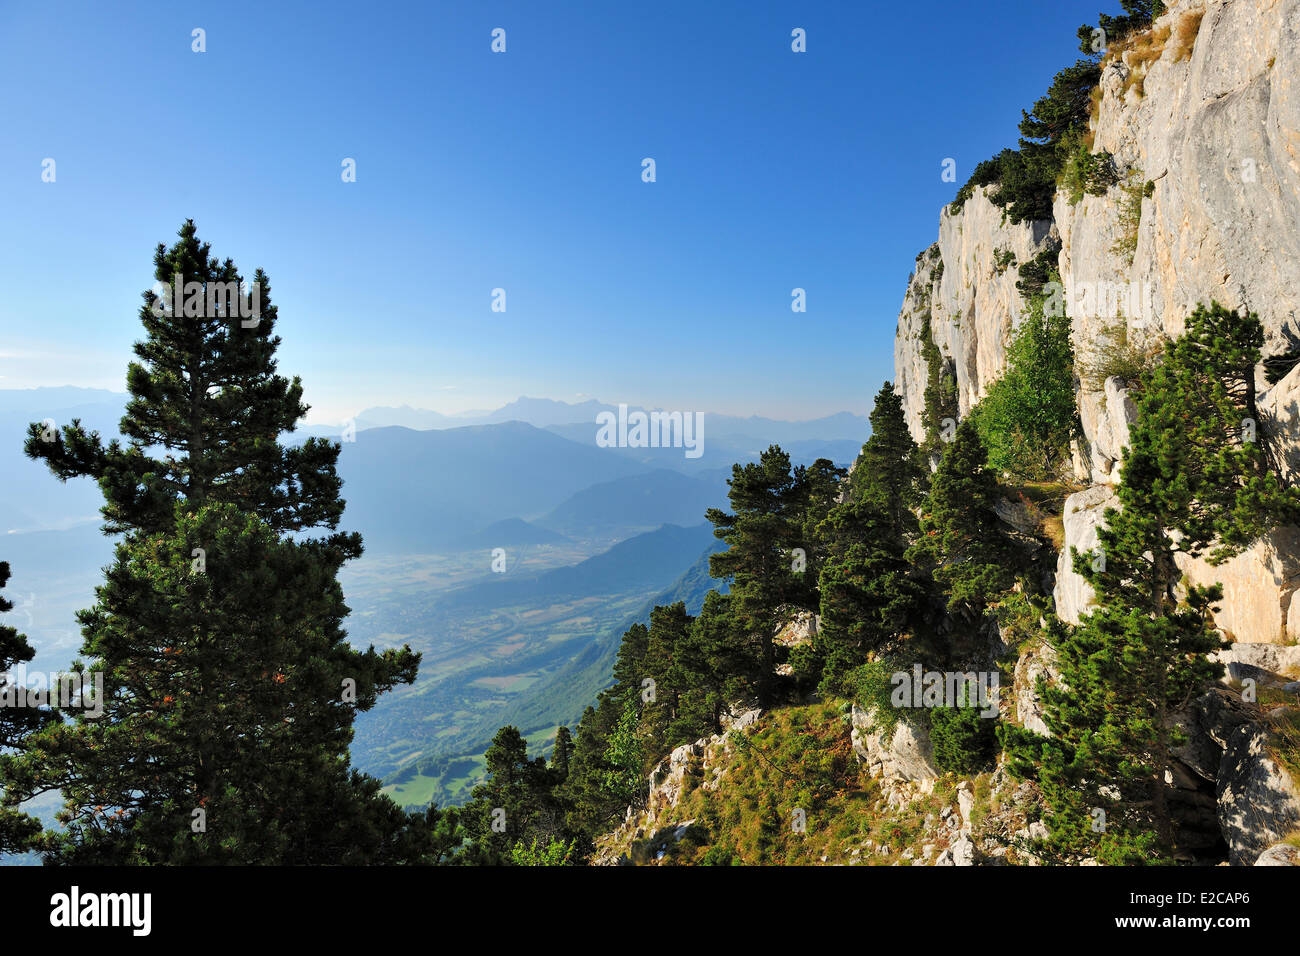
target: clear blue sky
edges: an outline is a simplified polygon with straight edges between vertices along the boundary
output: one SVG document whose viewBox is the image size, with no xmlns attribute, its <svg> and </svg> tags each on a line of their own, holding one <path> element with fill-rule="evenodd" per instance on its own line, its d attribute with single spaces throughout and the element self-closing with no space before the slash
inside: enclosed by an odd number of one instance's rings
<svg viewBox="0 0 1300 956">
<path fill-rule="evenodd" d="M 878 384 L 891 374 L 894 323 L 915 254 L 935 240 L 940 207 L 957 188 L 941 181 L 942 160 L 954 157 L 960 184 L 976 163 L 1014 141 L 1020 114 L 1075 57 L 1075 27 L 1118 5 L 1104 0 L 897 3 L 697 2 L 203 3 L 95 3 L 0 3 L 0 388 L 69 384 L 122 389 L 141 291 L 152 284 L 152 249 L 192 217 L 217 256 L 268 271 L 281 318 L 281 370 L 302 376 L 315 421 L 338 421 L 371 404 L 408 404 L 448 411 L 496 406 L 521 394 L 791 418 L 867 409 Z M 791 288 L 807 289 L 808 313 L 790 312 Z M 807 30 L 808 53 L 790 51 L 792 28 Z M 642 158 L 656 159 L 658 182 L 641 182 Z M 494 27 L 506 29 L 507 53 L 490 52 Z M 340 181 L 344 157 L 357 160 L 357 183 Z M 507 312 L 489 310 L 494 287 L 506 288 Z M 207 53 L 191 52 L 194 27 L 206 29 Z M 56 160 L 56 183 L 41 182 L 43 159 Z"/>
</svg>

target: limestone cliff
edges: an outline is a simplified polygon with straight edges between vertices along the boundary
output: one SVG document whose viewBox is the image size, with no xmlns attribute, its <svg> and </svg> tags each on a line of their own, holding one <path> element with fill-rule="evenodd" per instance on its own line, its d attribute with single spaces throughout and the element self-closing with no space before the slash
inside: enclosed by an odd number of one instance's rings
<svg viewBox="0 0 1300 956">
<path fill-rule="evenodd" d="M 962 206 L 941 213 L 938 242 L 921 254 L 903 300 L 895 341 L 895 377 L 914 439 L 922 443 L 927 372 L 922 331 L 927 318 L 932 340 L 955 379 L 963 417 L 1005 371 L 1006 349 L 1026 303 L 1016 288 L 1017 266 L 1042 253 L 1055 257 L 1079 369 L 1095 369 L 1106 346 L 1118 337 L 1139 350 L 1181 333 L 1186 314 L 1211 301 L 1258 313 L 1266 331 L 1265 357 L 1294 348 L 1300 317 L 1300 0 L 1174 0 L 1148 33 L 1105 59 L 1091 123 L 1093 153 L 1110 155 L 1112 183 L 1099 195 L 1056 192 L 1052 219 L 1012 226 L 989 197 L 998 186 L 977 188 Z M 1260 746 L 1258 726 L 1240 723 L 1216 696 L 1195 703 L 1185 722 L 1200 752 L 1184 754 L 1187 803 L 1210 817 L 1204 832 L 1214 836 L 1214 816 L 1233 863 L 1251 863 L 1300 820 L 1300 789 Z M 1253 676 L 1263 685 L 1299 690 L 1300 662 L 1292 652 L 1300 638 L 1300 529 L 1281 529 L 1220 568 L 1185 557 L 1179 566 L 1195 584 L 1222 583 L 1225 596 L 1215 622 L 1234 647 L 1224 655 L 1230 679 Z M 1135 410 L 1123 377 L 1081 374 L 1075 390 L 1083 434 L 1072 463 L 1078 490 L 1066 500 L 1054 592 L 1056 611 L 1064 621 L 1076 624 L 1092 603 L 1091 589 L 1071 568 L 1070 548 L 1093 548 L 1107 508 L 1118 506 L 1114 491 Z M 1300 475 L 1300 366 L 1257 397 L 1263 423 L 1278 439 L 1285 472 Z M 1016 679 L 1020 722 L 1043 731 L 1030 681 Z M 1043 666 L 1030 646 L 1016 668 L 1017 675 Z"/>
<path fill-rule="evenodd" d="M 926 371 L 920 327 L 927 312 L 934 342 L 955 373 L 963 416 L 1005 370 L 1005 350 L 1025 303 L 1016 288 L 1017 267 L 1052 244 L 1059 244 L 1058 264 L 1079 365 L 1086 367 L 1119 325 L 1134 344 L 1180 334 L 1186 314 L 1202 301 L 1258 311 L 1267 333 L 1266 355 L 1285 351 L 1287 335 L 1300 327 L 1300 0 L 1178 0 L 1154 25 L 1148 41 L 1106 59 L 1092 125 L 1094 151 L 1112 155 L 1116 179 L 1104 195 L 1085 195 L 1075 204 L 1065 190 L 1058 191 L 1052 220 L 1011 226 L 981 187 L 959 211 L 943 210 L 937 244 L 922 254 L 905 296 L 895 339 L 895 373 L 913 435 L 921 441 Z M 1273 536 L 1220 569 L 1189 560 L 1183 569 L 1197 582 L 1221 581 L 1227 594 L 1218 624 L 1239 642 L 1280 642 L 1300 638 L 1300 540 L 1288 533 Z M 1085 485 L 1114 484 L 1133 412 L 1123 380 L 1080 377 L 1077 396 L 1084 437 L 1074 467 Z M 1065 619 L 1073 622 L 1091 598 L 1087 586 L 1069 569 L 1068 547 L 1088 547 L 1111 497 L 1101 490 L 1085 489 L 1066 503 L 1065 548 L 1059 568 L 1056 600 Z M 1260 406 L 1281 439 L 1289 470 L 1300 464 L 1300 374 L 1299 368 L 1261 397 Z"/>
</svg>

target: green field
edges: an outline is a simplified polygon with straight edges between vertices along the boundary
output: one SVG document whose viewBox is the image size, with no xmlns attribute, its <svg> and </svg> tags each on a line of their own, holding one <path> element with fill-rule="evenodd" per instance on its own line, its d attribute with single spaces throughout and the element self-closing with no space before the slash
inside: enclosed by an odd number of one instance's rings
<svg viewBox="0 0 1300 956">
<path fill-rule="evenodd" d="M 618 638 L 630 622 L 647 613 L 650 603 L 696 557 L 706 538 L 678 537 L 680 555 L 660 552 L 662 581 L 596 564 L 589 576 L 567 573 L 588 555 L 580 545 L 522 548 L 513 574 L 492 576 L 488 554 L 406 556 L 358 562 L 358 570 L 344 574 L 345 593 L 352 612 L 348 624 L 351 643 L 385 648 L 408 644 L 423 655 L 416 684 L 393 689 L 372 711 L 359 715 L 352 747 L 352 762 L 361 770 L 384 779 L 388 791 L 404 806 L 462 803 L 482 776 L 482 753 L 500 725 L 512 722 L 526 734 L 534 754 L 548 753 L 560 721 L 572 726 L 602 686 Z M 532 577 L 556 567 L 567 571 L 552 588 L 534 584 Z M 645 568 L 634 550 L 616 559 Z"/>
</svg>

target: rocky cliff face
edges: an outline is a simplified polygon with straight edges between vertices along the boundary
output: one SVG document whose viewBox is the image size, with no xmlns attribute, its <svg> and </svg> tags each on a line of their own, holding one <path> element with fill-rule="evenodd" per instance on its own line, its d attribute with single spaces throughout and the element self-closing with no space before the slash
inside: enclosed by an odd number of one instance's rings
<svg viewBox="0 0 1300 956">
<path fill-rule="evenodd" d="M 1011 226 L 981 188 L 957 212 L 943 211 L 937 243 L 921 254 L 903 301 L 895 341 L 895 374 L 913 437 L 922 442 L 927 372 L 921 331 L 928 316 L 933 341 L 956 377 L 963 417 L 1005 370 L 1006 348 L 1026 304 L 1016 288 L 1017 265 L 1058 246 L 1057 261 L 1080 369 L 1096 369 L 1104 348 L 1119 337 L 1139 349 L 1181 333 L 1187 313 L 1210 301 L 1259 313 L 1266 332 L 1265 356 L 1286 352 L 1288 337 L 1300 331 L 1300 0 L 1174 0 L 1146 38 L 1105 62 L 1093 124 L 1093 151 L 1113 156 L 1115 181 L 1103 195 L 1085 195 L 1078 201 L 1058 190 L 1051 220 Z M 1228 725 L 1202 715 L 1189 725 L 1205 759 L 1188 758 L 1187 798 L 1216 816 L 1233 863 L 1250 863 L 1300 820 L 1300 790 L 1266 752 L 1259 727 Z M 1282 529 L 1220 568 L 1186 558 L 1180 566 L 1194 584 L 1222 583 L 1226 595 L 1215 623 L 1235 645 L 1225 656 L 1232 676 L 1241 677 L 1253 647 L 1272 646 L 1287 659 L 1264 667 L 1276 683 L 1300 676 L 1286 646 L 1300 641 L 1300 529 Z M 1071 568 L 1070 549 L 1090 550 L 1111 506 L 1134 409 L 1122 376 L 1090 374 L 1077 381 L 1077 401 L 1083 433 L 1073 465 L 1080 490 L 1067 499 L 1063 513 L 1064 539 L 1055 581 L 1055 608 L 1063 620 L 1076 624 L 1092 603 L 1091 589 Z M 1300 372 L 1299 368 L 1258 397 L 1264 423 L 1279 440 L 1283 468 L 1293 477 L 1300 473 Z M 1043 731 L 1030 681 L 1018 682 L 1017 708 L 1025 723 Z M 1016 673 L 1044 664 L 1022 658 Z"/>
<path fill-rule="evenodd" d="M 1016 225 L 1004 222 L 1002 210 L 987 200 L 987 190 L 981 187 L 958 213 L 945 208 L 940 215 L 939 241 L 919 255 L 900 315 L 895 344 L 896 385 L 902 396 L 909 427 L 919 442 L 924 437 L 921 418 L 928 370 L 921 353 L 923 323 L 928 316 L 933 340 L 956 373 L 960 414 L 964 415 L 979 401 L 988 385 L 999 377 L 1005 367 L 1007 343 L 1025 305 L 1016 287 L 1019 265 L 1032 260 L 1055 235 L 1051 221 Z"/>
<path fill-rule="evenodd" d="M 1169 32 L 1157 56 L 1130 49 L 1106 65 L 1101 82 L 1102 97 L 1095 124 L 1094 150 L 1112 153 L 1120 179 L 1105 196 L 1085 196 L 1076 206 L 1059 193 L 1053 211 L 1061 240 L 1060 271 L 1070 304 L 1075 347 L 1082 359 L 1095 352 L 1105 327 L 1125 323 L 1131 341 L 1181 333 L 1185 315 L 1203 301 L 1259 312 L 1272 350 L 1282 351 L 1283 330 L 1296 328 L 1300 280 L 1300 0 L 1182 0 L 1155 25 L 1156 38 Z M 1094 469 L 1114 459 L 1115 409 L 1100 395 L 1084 393 L 1079 404 L 1088 441 L 1104 446 Z"/>
<path fill-rule="evenodd" d="M 895 339 L 896 382 L 903 395 L 909 426 L 919 442 L 926 377 L 920 330 L 928 313 L 934 343 L 955 371 L 963 416 L 1005 369 L 1006 346 L 1026 304 L 1016 288 L 1017 268 L 1052 243 L 1060 242 L 1058 263 L 1080 368 L 1090 366 L 1119 327 L 1134 346 L 1179 334 L 1188 311 L 1211 301 L 1259 312 L 1267 333 L 1266 355 L 1285 350 L 1285 334 L 1300 327 L 1300 0 L 1179 0 L 1153 27 L 1151 42 L 1109 60 L 1103 71 L 1092 149 L 1113 155 L 1117 180 L 1103 196 L 1086 195 L 1077 203 L 1058 191 L 1052 220 L 1011 226 L 981 188 L 957 213 L 944 209 L 937 244 L 922 254 L 905 296 Z M 1197 582 L 1221 581 L 1227 593 L 1219 625 L 1238 642 L 1282 642 L 1300 637 L 1300 541 L 1291 533 L 1273 536 L 1221 569 L 1190 560 L 1183 569 Z M 1078 404 L 1084 436 L 1075 464 L 1077 478 L 1091 486 L 1114 485 L 1134 412 L 1122 379 L 1078 382 Z M 1289 471 L 1300 471 L 1300 374 L 1300 368 L 1262 396 L 1260 406 L 1281 443 Z M 1088 548 L 1112 498 L 1102 490 L 1085 489 L 1066 504 L 1066 547 Z M 1092 596 L 1062 558 L 1056 596 L 1065 620 L 1075 621 Z"/>
</svg>

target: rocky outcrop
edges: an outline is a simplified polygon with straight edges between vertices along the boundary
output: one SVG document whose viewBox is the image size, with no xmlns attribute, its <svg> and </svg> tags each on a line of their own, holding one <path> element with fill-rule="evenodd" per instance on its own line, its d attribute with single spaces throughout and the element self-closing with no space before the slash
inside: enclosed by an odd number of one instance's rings
<svg viewBox="0 0 1300 956">
<path fill-rule="evenodd" d="M 1194 700 L 1174 718 L 1186 737 L 1186 742 L 1174 751 L 1174 755 L 1188 770 L 1206 781 L 1217 781 L 1226 746 L 1238 729 L 1254 722 L 1255 714 L 1237 695 L 1223 688 L 1215 688 Z"/>
<path fill-rule="evenodd" d="M 933 339 L 943 357 L 951 362 L 956 376 L 960 414 L 964 417 L 1003 370 L 1012 328 L 1020 322 L 1025 302 L 1016 287 L 1019 265 L 1032 260 L 1052 238 L 1051 221 L 1013 225 L 1004 220 L 1002 209 L 987 200 L 987 189 L 980 188 L 956 214 L 947 207 L 941 212 L 938 242 L 920 255 L 901 310 L 895 342 L 895 374 L 909 428 L 918 442 L 924 438 L 921 415 L 928 372 L 920 347 L 923 322 L 928 315 Z"/>
<path fill-rule="evenodd" d="M 1260 403 L 1268 438 L 1274 443 L 1279 466 L 1284 476 L 1293 482 L 1300 481 L 1300 365 L 1298 365 L 1264 396 Z"/>
<path fill-rule="evenodd" d="M 1099 543 L 1098 530 L 1105 522 L 1105 513 L 1108 508 L 1118 508 L 1118 501 L 1113 490 L 1109 486 L 1101 485 L 1089 488 L 1067 497 L 1063 511 L 1064 543 L 1058 557 L 1054 597 L 1057 615 L 1065 623 L 1076 624 L 1088 611 L 1094 600 L 1093 588 L 1073 568 L 1072 548 L 1086 554 L 1096 549 Z"/>
<path fill-rule="evenodd" d="M 1234 644 L 1227 649 L 1215 655 L 1215 658 L 1226 665 L 1228 679 L 1239 679 L 1244 675 L 1242 668 L 1249 667 L 1265 672 L 1272 677 L 1271 683 L 1285 684 L 1300 677 L 1300 646 L 1292 645 L 1246 644 Z"/>
<path fill-rule="evenodd" d="M 694 821 L 668 823 L 667 819 L 693 787 L 698 786 L 705 790 L 716 790 L 722 779 L 732 747 L 729 736 L 732 731 L 746 732 L 758 722 L 762 714 L 761 709 L 753 708 L 722 719 L 723 731 L 677 747 L 650 772 L 646 805 L 639 809 L 628 807 L 623 825 L 599 841 L 593 861 L 596 865 L 620 865 L 649 862 L 662 856 L 666 849 L 683 838 Z"/>
<path fill-rule="evenodd" d="M 1300 611 L 1300 530 L 1282 529 L 1264 538 L 1240 555 L 1216 567 L 1204 559 L 1181 554 L 1177 558 L 1178 567 L 1192 583 L 1202 586 L 1219 583 L 1225 595 L 1215 616 L 1216 626 L 1234 641 L 1244 643 L 1280 643 L 1300 633 L 1300 618 L 1291 614 L 1293 603 Z M 1092 589 L 1074 569 L 1071 548 L 1087 553 L 1098 547 L 1098 528 L 1103 525 L 1106 509 L 1119 506 L 1113 490 L 1107 485 L 1096 485 L 1068 497 L 1063 510 L 1064 544 L 1058 558 L 1054 597 L 1058 616 L 1067 623 L 1076 625 L 1094 601 Z"/>
<path fill-rule="evenodd" d="M 1096 119 L 1094 149 L 1111 153 L 1122 178 L 1105 196 L 1086 196 L 1076 206 L 1059 193 L 1053 212 L 1062 243 L 1060 265 L 1069 300 L 1076 349 L 1083 358 L 1094 354 L 1105 326 L 1125 322 L 1133 342 L 1180 334 L 1185 316 L 1199 303 L 1214 301 L 1259 312 L 1273 351 L 1280 350 L 1284 328 L 1296 328 L 1300 289 L 1300 0 L 1181 0 L 1156 24 L 1156 37 L 1167 36 L 1153 60 L 1129 51 L 1107 63 L 1101 82 L 1102 98 Z M 1113 421 L 1108 415 L 1084 416 L 1088 440 L 1104 444 Z M 1124 213 L 1141 209 L 1137 224 Z M 1128 248 L 1116 248 L 1130 230 Z"/>
<path fill-rule="evenodd" d="M 969 834 L 963 833 L 946 849 L 942 852 L 935 862 L 935 866 L 973 866 L 976 862 L 976 850 L 974 842 Z"/>
<path fill-rule="evenodd" d="M 1217 819 L 1217 833 L 1226 843 L 1232 865 L 1248 865 L 1269 847 L 1300 827 L 1300 787 L 1274 755 L 1272 717 L 1227 688 L 1215 688 L 1192 702 L 1176 719 L 1187 741 L 1174 752 L 1179 769 L 1213 785 L 1212 813 Z M 1180 814 L 1185 825 L 1192 814 L 1190 807 L 1202 812 L 1204 801 L 1194 780 L 1175 775 L 1175 788 L 1190 793 Z M 1250 654 L 1258 645 L 1235 645 L 1262 663 L 1278 663 L 1264 654 Z M 1204 822 L 1199 828 L 1204 834 L 1212 831 Z M 1247 665 L 1266 675 L 1264 668 Z M 1222 656 L 1230 660 L 1235 656 L 1229 652 Z M 1278 648 L 1286 652 L 1300 648 Z"/>
<path fill-rule="evenodd" d="M 1234 641 L 1244 643 L 1281 643 L 1300 628 L 1300 620 L 1291 620 L 1291 608 L 1300 585 L 1300 530 L 1286 527 L 1266 536 L 1240 555 L 1216 567 L 1202 558 L 1194 559 L 1184 555 L 1178 555 L 1178 565 L 1192 583 L 1203 586 L 1218 583 L 1223 588 L 1223 599 L 1215 616 L 1216 626 Z"/>
<path fill-rule="evenodd" d="M 791 619 L 778 627 L 774 636 L 775 643 L 788 647 L 795 647 L 811 643 L 820 628 L 820 615 L 805 611 L 793 612 Z"/>
<path fill-rule="evenodd" d="M 1136 410 L 1125 383 L 1114 375 L 1106 378 L 1100 391 L 1081 390 L 1077 399 L 1082 427 L 1090 439 L 1090 473 L 1095 484 L 1118 484 L 1120 476 L 1119 465 L 1129 441 L 1129 428 L 1136 419 Z"/>
<path fill-rule="evenodd" d="M 776 645 L 789 649 L 811 644 L 819 631 L 821 622 L 820 616 L 811 612 L 788 609 L 789 620 L 777 626 L 773 640 Z M 776 671 L 778 675 L 788 677 L 793 674 L 793 667 L 789 662 L 777 665 Z"/>
<path fill-rule="evenodd" d="M 1271 847 L 1259 856 L 1254 865 L 1259 866 L 1300 866 L 1300 847 L 1288 844 L 1278 844 Z"/>
<path fill-rule="evenodd" d="M 888 781 L 919 782 L 933 782 L 940 775 L 933 762 L 933 753 L 927 732 L 903 720 L 898 720 L 891 731 L 879 725 L 874 710 L 864 710 L 854 703 L 851 712 L 852 729 L 851 739 L 854 752 L 873 776 Z"/>
<path fill-rule="evenodd" d="M 1038 682 L 1041 677 L 1049 683 L 1060 677 L 1055 668 L 1056 655 L 1054 650 L 1044 642 L 1024 649 L 1017 660 L 1014 673 L 1014 696 L 1016 712 L 1016 723 L 1027 729 L 1046 736 L 1052 735 L 1043 718 L 1043 704 L 1038 692 Z"/>
<path fill-rule="evenodd" d="M 1258 311 L 1267 332 L 1266 355 L 1283 351 L 1288 330 L 1300 332 L 1300 0 L 1179 0 L 1153 25 L 1152 44 L 1106 59 L 1095 118 L 1093 151 L 1110 153 L 1118 179 L 1103 196 L 1085 195 L 1077 203 L 1058 191 L 1051 221 L 1010 225 L 982 187 L 957 211 L 943 210 L 937 243 L 921 255 L 903 303 L 895 343 L 896 378 L 914 437 L 921 439 L 926 372 L 920 330 L 928 316 L 934 342 L 955 373 L 963 416 L 1004 370 L 1007 343 L 1024 305 L 1016 286 L 1017 266 L 1059 240 L 1058 259 L 1079 367 L 1091 371 L 1079 380 L 1078 406 L 1084 435 L 1075 471 L 1097 486 L 1116 485 L 1135 410 L 1123 377 L 1105 372 L 1104 352 L 1115 342 L 1109 331 L 1123 326 L 1127 348 L 1139 353 L 1182 331 L 1185 315 L 1201 302 Z M 1288 531 L 1271 537 L 1220 568 L 1184 556 L 1179 565 L 1194 584 L 1221 582 L 1226 594 L 1216 624 L 1236 642 L 1300 641 L 1300 560 L 1300 533 Z M 1075 622 L 1091 600 L 1091 590 L 1070 568 L 1069 547 L 1090 548 L 1108 501 L 1106 490 L 1088 489 L 1067 503 L 1065 547 L 1057 569 L 1056 599 L 1062 619 Z M 1260 397 L 1261 424 L 1274 436 L 1286 474 L 1300 476 L 1300 366 Z"/>
<path fill-rule="evenodd" d="M 1228 739 L 1217 779 L 1219 824 L 1230 851 L 1229 862 L 1235 865 L 1250 865 L 1267 849 L 1300 827 L 1300 788 L 1269 750 L 1270 738 L 1268 728 L 1255 724 L 1246 724 L 1237 728 Z"/>
</svg>

